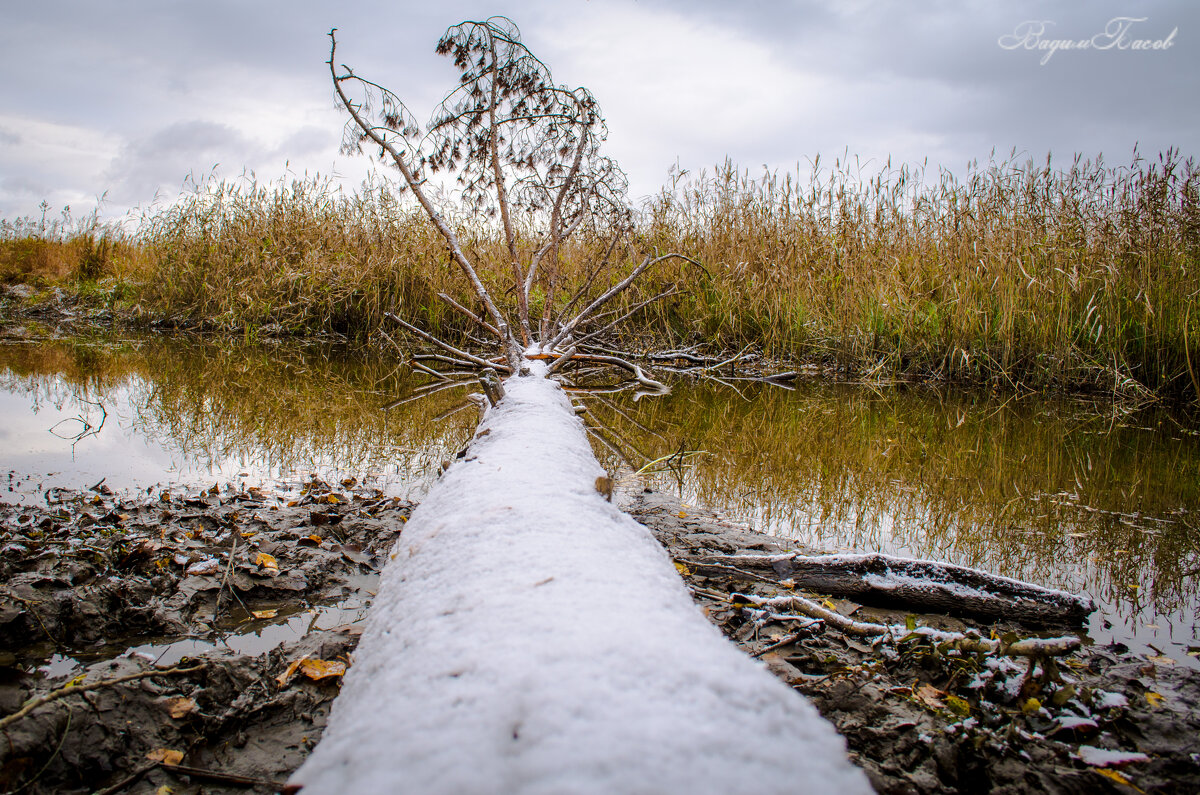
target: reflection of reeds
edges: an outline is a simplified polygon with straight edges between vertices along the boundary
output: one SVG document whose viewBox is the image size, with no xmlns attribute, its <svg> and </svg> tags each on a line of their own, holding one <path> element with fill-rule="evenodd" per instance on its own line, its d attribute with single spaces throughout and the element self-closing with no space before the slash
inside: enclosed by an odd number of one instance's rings
<svg viewBox="0 0 1200 795">
<path fill-rule="evenodd" d="M 3 386 L 60 405 L 69 400 L 110 400 L 120 391 L 132 395 L 132 427 L 136 432 L 203 465 L 232 458 L 282 470 L 301 470 L 325 461 L 343 471 L 388 473 L 411 481 L 427 477 L 469 438 L 474 426 L 470 413 L 435 422 L 433 418 L 455 403 L 456 397 L 435 396 L 386 413 L 379 407 L 413 387 L 409 371 L 384 358 L 344 346 L 312 345 L 266 348 L 252 344 L 203 342 L 199 340 L 148 338 L 131 348 L 114 350 L 88 345 L 54 343 L 37 346 L 9 346 L 0 350 Z M 80 363 L 85 350 L 88 364 Z"/>
<path fill-rule="evenodd" d="M 630 345 L 702 343 L 730 351 L 754 344 L 773 354 L 796 356 L 880 374 L 903 372 L 971 381 L 1198 396 L 1200 312 L 1189 312 L 1200 294 L 1200 177 L 1192 162 L 1171 151 L 1118 169 L 1077 159 L 1062 169 L 1009 159 L 970 166 L 962 177 L 887 164 L 873 172 L 847 161 L 815 165 L 811 172 L 751 178 L 732 164 L 676 181 L 644 207 L 636 234 L 638 248 L 682 251 L 704 262 L 705 270 L 666 264 L 612 305 L 614 319 L 673 285 L 680 293 L 640 309 L 611 332 Z M 388 310 L 450 338 L 466 331 L 462 318 L 436 297 L 440 291 L 471 307 L 475 300 L 448 264 L 443 243 L 424 218 L 381 181 L 350 195 L 317 178 L 274 184 L 214 182 L 147 212 L 135 234 L 107 238 L 94 224 L 76 235 L 60 229 L 51 241 L 34 222 L 0 225 L 0 279 L 23 279 L 42 268 L 49 277 L 81 268 L 54 265 L 50 254 L 72 245 L 91 257 L 88 273 L 117 275 L 127 305 L 159 316 L 245 330 L 267 327 L 296 334 L 328 329 L 363 337 L 382 324 Z M 547 299 L 563 304 L 587 279 L 590 263 L 604 259 L 608 241 L 582 235 L 563 248 L 556 298 L 535 290 L 531 312 L 539 316 Z M 506 274 L 507 253 L 493 226 L 478 219 L 451 219 L 484 278 Z M 535 247 L 537 223 L 526 218 L 519 246 Z M 619 246 L 611 268 L 628 273 L 634 260 Z"/>
<path fill-rule="evenodd" d="M 598 441 L 595 451 L 611 472 L 659 460 L 652 483 L 679 491 L 688 500 L 725 508 L 760 528 L 822 547 L 889 551 L 945 559 L 1073 590 L 1086 587 L 1107 601 L 1135 611 L 1149 605 L 1163 613 L 1196 603 L 1200 542 L 1194 506 L 1200 505 L 1200 437 L 1175 425 L 1169 415 L 1101 412 L 1088 404 L 1029 398 L 1012 401 L 974 391 L 948 395 L 931 390 L 798 384 L 795 392 L 741 381 L 746 400 L 724 386 L 682 382 L 669 395 L 635 401 L 628 392 L 573 397 L 588 407 L 588 418 L 628 460 Z M 111 347 L 83 342 L 0 346 L 0 387 L 57 405 L 132 393 L 136 430 L 203 463 L 232 457 L 299 471 L 323 461 L 343 471 L 392 473 L 403 479 L 428 477 L 468 439 L 475 425 L 473 409 L 438 419 L 462 399 L 458 390 L 444 391 L 382 413 L 379 407 L 427 380 L 374 351 L 334 345 L 263 345 L 149 337 Z"/>
<path fill-rule="evenodd" d="M 677 384 L 669 397 L 620 404 L 623 412 L 658 435 L 646 434 L 594 400 L 588 406 L 602 422 L 618 425 L 653 458 L 682 449 L 712 451 L 690 460 L 679 481 L 673 472 L 656 479 L 659 486 L 678 489 L 687 500 L 723 507 L 766 531 L 792 537 L 818 547 L 889 551 L 950 560 L 1062 587 L 1095 588 L 1111 602 L 1127 605 L 1150 601 L 1160 610 L 1175 610 L 1197 598 L 1194 571 L 1200 563 L 1200 542 L 1188 507 L 1200 504 L 1200 439 L 1176 430 L 1169 417 L 1151 414 L 1117 417 L 1086 404 L 1029 399 L 1004 401 L 994 396 L 970 393 L 949 396 L 926 390 L 872 390 L 850 386 L 805 386 L 792 393 L 760 384 L 742 388 L 750 401 L 705 385 Z"/>
</svg>

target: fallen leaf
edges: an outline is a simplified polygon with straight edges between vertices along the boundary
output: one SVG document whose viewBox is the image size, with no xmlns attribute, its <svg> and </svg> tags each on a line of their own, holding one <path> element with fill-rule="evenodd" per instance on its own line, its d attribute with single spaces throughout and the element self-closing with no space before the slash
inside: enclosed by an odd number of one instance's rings
<svg viewBox="0 0 1200 795">
<path fill-rule="evenodd" d="M 252 616 L 257 619 L 268 619 L 276 617 L 278 613 L 278 609 L 269 609 L 265 610 L 251 611 Z"/>
<path fill-rule="evenodd" d="M 172 795 L 176 791 L 168 785 L 162 785 L 155 791 L 155 795 Z"/>
<path fill-rule="evenodd" d="M 1031 715 L 1037 713 L 1042 707 L 1041 701 L 1035 697 L 1031 697 L 1024 702 L 1021 707 L 1022 712 L 1027 715 Z"/>
<path fill-rule="evenodd" d="M 317 659 L 303 659 L 299 665 L 299 671 L 312 680 L 320 680 L 328 677 L 343 676 L 346 671 L 346 663 L 339 661 L 329 661 Z"/>
<path fill-rule="evenodd" d="M 686 518 L 686 512 L 682 511 L 678 511 L 678 517 L 681 518 Z"/>
<path fill-rule="evenodd" d="M 1140 788 L 1136 787 L 1128 778 L 1118 771 L 1105 768 L 1092 768 L 1093 771 L 1117 783 L 1133 788 L 1139 792 L 1144 792 Z"/>
<path fill-rule="evenodd" d="M 165 765 L 170 766 L 177 765 L 182 761 L 184 756 L 183 752 L 177 750 L 165 748 L 159 748 L 151 751 L 146 754 L 146 760 L 153 762 L 160 762 Z"/>
<path fill-rule="evenodd" d="M 1149 656 L 1147 659 L 1152 662 L 1162 665 L 1167 665 L 1172 666 L 1176 664 L 1176 662 L 1173 658 L 1163 655 L 1157 655 L 1155 656 Z"/>
<path fill-rule="evenodd" d="M 309 657 L 305 656 L 291 662 L 288 666 L 284 673 L 277 677 L 276 681 L 279 687 L 285 687 L 300 666 Z"/>
<path fill-rule="evenodd" d="M 946 705 L 944 699 L 948 694 L 928 684 L 922 684 L 916 691 L 914 695 L 921 703 L 928 707 L 935 709 L 943 709 Z"/>
<path fill-rule="evenodd" d="M 219 566 L 219 561 L 214 558 L 208 558 L 196 562 L 190 565 L 186 570 L 186 574 L 191 575 L 211 575 L 217 573 Z"/>
<path fill-rule="evenodd" d="M 341 501 L 336 495 L 331 493 L 324 498 L 324 500 L 327 504 L 338 505 Z"/>
<path fill-rule="evenodd" d="M 674 565 L 677 570 L 681 575 L 688 576 L 691 574 L 691 571 L 687 565 L 679 561 L 675 561 Z"/>
<path fill-rule="evenodd" d="M 189 714 L 194 711 L 196 707 L 196 703 L 194 699 L 187 697 L 178 697 L 167 700 L 167 712 L 170 717 L 177 720 Z"/>
<path fill-rule="evenodd" d="M 1163 695 L 1153 691 L 1149 691 L 1144 695 L 1151 707 L 1156 708 L 1160 707 L 1165 699 Z"/>
<path fill-rule="evenodd" d="M 277 573 L 279 568 L 276 558 L 264 552 L 259 552 L 255 559 L 255 565 L 261 568 L 271 570 L 269 569 L 274 569 Z"/>
<path fill-rule="evenodd" d="M 969 717 L 971 710 L 969 702 L 955 695 L 946 695 L 946 702 L 951 712 L 962 717 Z"/>
</svg>

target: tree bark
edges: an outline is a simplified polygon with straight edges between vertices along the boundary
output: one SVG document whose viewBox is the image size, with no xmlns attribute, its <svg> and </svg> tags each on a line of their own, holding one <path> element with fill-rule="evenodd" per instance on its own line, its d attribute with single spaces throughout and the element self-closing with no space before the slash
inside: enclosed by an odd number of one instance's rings
<svg viewBox="0 0 1200 795">
<path fill-rule="evenodd" d="M 597 493 L 596 479 L 605 475 L 568 400 L 558 383 L 544 377 L 546 363 L 530 362 L 531 375 L 508 378 L 500 404 L 489 409 L 464 458 L 452 465 L 413 513 L 383 573 L 380 590 L 322 741 L 292 780 L 307 795 L 349 792 L 491 793 L 732 792 L 871 792 L 866 779 L 849 761 L 842 741 L 806 700 L 726 641 L 695 607 L 667 554 L 648 531 Z"/>
<path fill-rule="evenodd" d="M 796 586 L 819 593 L 850 597 L 858 601 L 913 607 L 929 612 L 965 614 L 993 618 L 1003 618 L 1037 625 L 1078 623 L 1096 609 L 1090 599 L 957 565 L 871 553 L 842 555 L 806 556 L 795 554 L 768 556 L 745 555 L 708 557 L 686 562 L 695 569 L 732 567 L 776 581 L 789 580 Z"/>
</svg>

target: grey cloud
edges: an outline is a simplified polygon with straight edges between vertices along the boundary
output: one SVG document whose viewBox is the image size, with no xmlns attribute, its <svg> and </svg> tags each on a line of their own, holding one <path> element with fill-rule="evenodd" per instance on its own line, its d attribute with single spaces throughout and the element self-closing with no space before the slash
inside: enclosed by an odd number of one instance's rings
<svg viewBox="0 0 1200 795">
<path fill-rule="evenodd" d="M 254 162 L 262 153 L 262 147 L 229 126 L 213 122 L 197 120 L 172 124 L 143 137 L 127 142 L 112 162 L 105 175 L 110 181 L 110 196 L 114 201 L 132 203 L 148 200 L 161 190 L 177 188 L 189 179 L 200 180 L 220 165 L 239 170 L 245 164 Z"/>
</svg>

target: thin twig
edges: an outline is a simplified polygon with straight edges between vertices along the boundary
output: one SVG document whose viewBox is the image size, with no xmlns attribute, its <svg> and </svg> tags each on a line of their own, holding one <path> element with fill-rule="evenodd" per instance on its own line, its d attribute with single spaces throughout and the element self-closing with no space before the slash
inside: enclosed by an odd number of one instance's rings
<svg viewBox="0 0 1200 795">
<path fill-rule="evenodd" d="M 434 336 L 422 330 L 390 312 L 386 312 L 385 316 L 411 333 L 444 350 L 452 355 L 470 362 L 480 367 L 494 366 L 483 359 L 454 347 Z M 506 365 L 496 365 L 508 370 Z"/>
<path fill-rule="evenodd" d="M 79 685 L 68 685 L 31 699 L 19 710 L 0 720 L 0 731 L 45 704 L 73 695 L 105 688 L 148 677 L 176 675 L 198 671 L 204 668 L 206 664 L 202 663 L 198 665 L 185 668 L 145 671 L 120 677 Z"/>
</svg>

